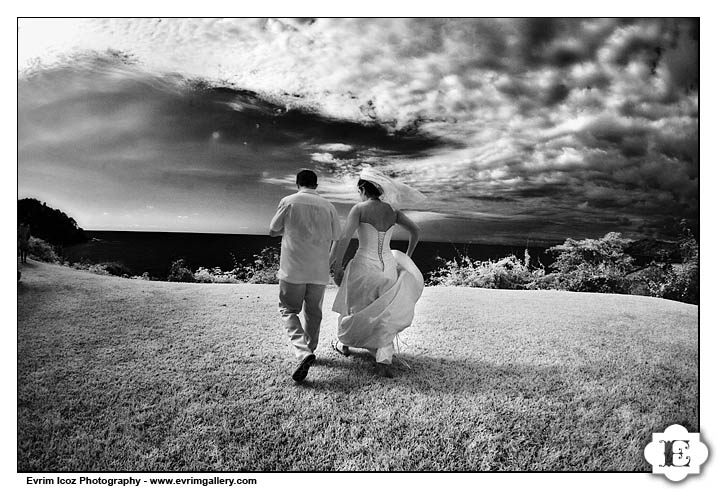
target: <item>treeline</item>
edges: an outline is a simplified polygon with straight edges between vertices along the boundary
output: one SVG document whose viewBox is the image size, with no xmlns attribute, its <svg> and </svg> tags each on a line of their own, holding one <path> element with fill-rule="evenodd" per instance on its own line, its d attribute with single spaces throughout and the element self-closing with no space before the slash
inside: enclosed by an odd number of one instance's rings
<svg viewBox="0 0 718 491">
<path fill-rule="evenodd" d="M 52 208 L 36 199 L 30 198 L 18 199 L 18 225 L 24 223 L 30 226 L 32 236 L 43 240 L 55 246 L 61 246 L 83 242 L 88 240 L 84 230 L 78 226 L 77 222 L 60 210 Z"/>
</svg>

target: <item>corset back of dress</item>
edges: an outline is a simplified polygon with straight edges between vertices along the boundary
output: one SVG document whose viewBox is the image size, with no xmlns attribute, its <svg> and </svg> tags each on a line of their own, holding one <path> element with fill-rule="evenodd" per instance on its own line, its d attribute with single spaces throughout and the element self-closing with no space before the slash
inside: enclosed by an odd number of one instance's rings
<svg viewBox="0 0 718 491">
<path fill-rule="evenodd" d="M 357 251 L 357 255 L 378 261 L 382 264 L 382 270 L 384 265 L 387 260 L 393 262 L 393 256 L 390 249 L 391 236 L 394 228 L 393 224 L 387 231 L 379 231 L 371 224 L 364 222 L 360 222 L 358 229 L 359 247 Z"/>
</svg>

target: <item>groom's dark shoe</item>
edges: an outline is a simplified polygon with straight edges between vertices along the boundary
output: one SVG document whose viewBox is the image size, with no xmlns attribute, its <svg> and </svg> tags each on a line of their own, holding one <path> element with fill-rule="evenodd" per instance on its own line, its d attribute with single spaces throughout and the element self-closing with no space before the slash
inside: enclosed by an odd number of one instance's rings
<svg viewBox="0 0 718 491">
<path fill-rule="evenodd" d="M 303 381 L 306 377 L 308 373 L 309 369 L 316 359 L 315 354 L 310 354 L 305 357 L 300 363 L 293 373 L 292 377 L 294 381 L 299 382 Z"/>
<path fill-rule="evenodd" d="M 381 377 L 390 378 L 394 378 L 394 373 L 391 366 L 383 363 L 377 363 L 376 366 L 376 373 Z"/>
</svg>

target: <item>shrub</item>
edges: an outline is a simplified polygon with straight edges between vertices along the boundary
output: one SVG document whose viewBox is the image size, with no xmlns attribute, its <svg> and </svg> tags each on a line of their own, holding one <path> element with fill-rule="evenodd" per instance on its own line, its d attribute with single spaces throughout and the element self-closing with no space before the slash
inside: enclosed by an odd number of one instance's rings
<svg viewBox="0 0 718 491">
<path fill-rule="evenodd" d="M 572 291 L 610 293 L 628 293 L 630 289 L 630 283 L 626 277 L 633 264 L 633 258 L 624 251 L 631 241 L 622 238 L 620 233 L 610 232 L 600 239 L 585 239 L 579 241 L 569 238 L 562 244 L 549 248 L 547 252 L 558 253 L 556 260 L 550 267 L 555 270 L 555 284 L 561 289 Z"/>
<path fill-rule="evenodd" d="M 699 300 L 699 246 L 691 231 L 687 226 L 685 221 L 681 221 L 682 228 L 680 240 L 680 253 L 682 262 L 678 264 L 673 264 L 665 268 L 665 276 L 664 280 L 654 285 L 655 295 L 663 298 L 697 304 Z"/>
<path fill-rule="evenodd" d="M 131 272 L 124 264 L 117 262 L 105 262 L 107 263 L 102 263 L 98 266 L 102 266 L 109 274 L 114 276 L 129 277 L 131 276 Z"/>
<path fill-rule="evenodd" d="M 79 262 L 75 262 L 71 264 L 71 268 L 81 270 L 85 270 L 89 271 L 92 266 L 93 268 L 94 264 L 89 262 L 86 258 L 82 258 Z"/>
<path fill-rule="evenodd" d="M 196 282 L 205 283 L 239 283 L 238 273 L 236 270 L 226 271 L 222 271 L 220 267 L 216 267 L 211 270 L 207 268 L 201 267 L 194 273 L 194 278 Z"/>
<path fill-rule="evenodd" d="M 526 289 L 539 290 L 560 290 L 561 286 L 558 275 L 555 273 L 545 273 L 542 269 L 537 272 L 534 272 L 535 278 L 525 286 Z"/>
<path fill-rule="evenodd" d="M 659 290 L 660 296 L 663 298 L 681 301 L 694 304 L 699 304 L 699 275 L 697 259 L 695 262 L 691 261 L 680 264 L 673 265 L 664 283 Z"/>
<path fill-rule="evenodd" d="M 194 274 L 194 281 L 201 283 L 213 283 L 212 273 L 206 268 L 200 267 Z"/>
<path fill-rule="evenodd" d="M 56 263 L 60 263 L 60 258 L 53 246 L 44 240 L 37 237 L 30 237 L 29 242 L 29 248 L 28 255 L 34 259 L 45 262 Z"/>
<path fill-rule="evenodd" d="M 173 282 L 195 282 L 194 276 L 190 269 L 186 265 L 185 259 L 180 259 L 173 262 L 171 266 L 170 271 L 168 278 L 168 281 Z"/>
<path fill-rule="evenodd" d="M 76 262 L 70 265 L 72 268 L 76 269 L 85 270 L 94 274 L 118 276 L 127 278 L 131 278 L 131 271 L 121 263 L 115 262 L 95 263 L 97 264 L 89 263 L 85 258 L 80 262 Z"/>
<path fill-rule="evenodd" d="M 572 270 L 567 272 L 563 271 L 557 274 L 557 284 L 560 289 L 579 292 L 618 293 L 629 293 L 630 288 L 630 284 L 625 275 L 626 271 L 609 264 L 603 263 L 598 265 L 583 264 L 576 267 Z"/>
<path fill-rule="evenodd" d="M 252 263 L 246 266 L 243 266 L 241 276 L 247 283 L 264 284 L 277 284 L 279 281 L 277 277 L 280 259 L 280 251 L 275 247 L 265 247 L 260 254 L 256 254 Z"/>
<path fill-rule="evenodd" d="M 93 264 L 88 266 L 87 271 L 88 271 L 94 274 L 104 275 L 106 276 L 110 275 L 110 274 L 104 266 L 105 265 L 99 264 Z"/>
<path fill-rule="evenodd" d="M 531 271 L 529 267 L 530 260 L 527 250 L 523 263 L 513 255 L 494 261 L 474 261 L 465 255 L 458 259 L 445 260 L 445 265 L 431 274 L 430 279 L 430 284 L 445 286 L 462 286 L 497 289 L 523 289 L 539 280 L 545 272 L 541 269 Z"/>
<path fill-rule="evenodd" d="M 666 281 L 667 274 L 671 267 L 670 264 L 662 264 L 654 261 L 645 267 L 637 271 L 631 273 L 626 277 L 629 284 L 629 294 L 637 295 L 661 297 L 662 286 Z"/>
<path fill-rule="evenodd" d="M 210 268 L 200 267 L 193 273 L 188 267 L 184 259 L 177 260 L 171 265 L 168 281 L 183 282 L 216 283 L 236 283 L 243 282 L 261 284 L 278 284 L 277 274 L 279 267 L 279 250 L 275 247 L 266 247 L 259 254 L 255 254 L 252 261 L 247 264 L 238 264 L 235 258 L 233 270 L 224 271 L 219 267 Z"/>
</svg>

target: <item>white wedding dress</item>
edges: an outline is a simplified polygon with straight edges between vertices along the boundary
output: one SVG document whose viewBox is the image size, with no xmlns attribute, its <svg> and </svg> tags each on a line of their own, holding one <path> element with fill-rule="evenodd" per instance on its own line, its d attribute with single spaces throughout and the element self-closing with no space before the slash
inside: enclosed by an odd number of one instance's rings
<svg viewBox="0 0 718 491">
<path fill-rule="evenodd" d="M 333 310 L 339 313 L 338 338 L 341 343 L 347 346 L 369 349 L 380 363 L 390 363 L 393 352 L 393 340 L 398 333 L 411 325 L 414 315 L 414 309 L 424 287 L 422 274 L 411 259 L 406 254 L 389 248 L 392 233 L 395 225 L 382 232 L 369 223 L 361 222 L 358 227 L 359 247 L 354 258 L 347 265 L 344 276 L 333 305 Z"/>
</svg>

